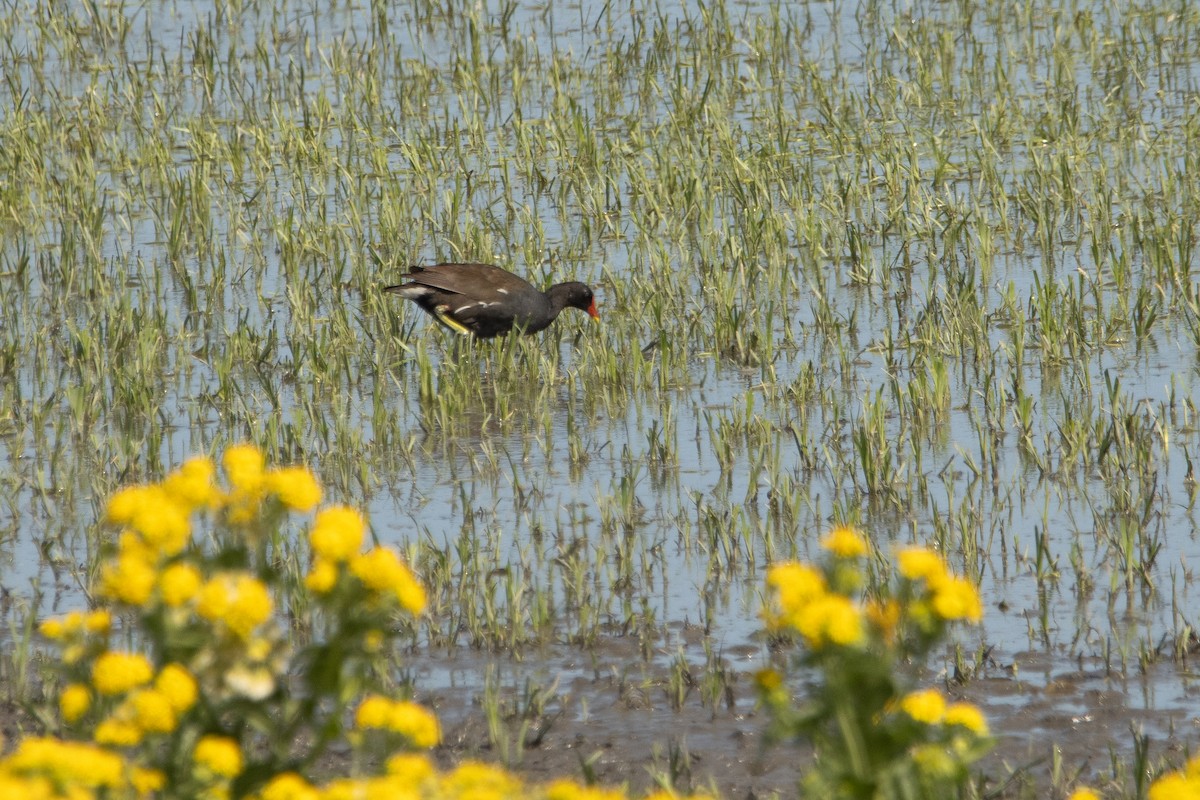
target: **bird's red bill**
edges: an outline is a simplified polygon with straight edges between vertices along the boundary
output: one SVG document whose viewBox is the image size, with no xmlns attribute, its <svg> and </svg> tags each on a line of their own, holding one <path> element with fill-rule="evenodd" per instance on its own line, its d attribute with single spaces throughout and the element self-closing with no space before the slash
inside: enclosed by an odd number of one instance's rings
<svg viewBox="0 0 1200 800">
<path fill-rule="evenodd" d="M 600 316 L 598 312 L 596 303 L 593 298 L 590 304 L 586 311 L 593 318 L 598 320 Z"/>
</svg>

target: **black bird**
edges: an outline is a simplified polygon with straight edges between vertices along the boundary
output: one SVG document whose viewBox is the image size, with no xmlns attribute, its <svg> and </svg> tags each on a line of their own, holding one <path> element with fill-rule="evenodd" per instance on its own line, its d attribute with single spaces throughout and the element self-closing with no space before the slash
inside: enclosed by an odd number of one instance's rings
<svg viewBox="0 0 1200 800">
<path fill-rule="evenodd" d="M 460 334 L 488 338 L 507 333 L 514 329 L 522 333 L 534 333 L 548 327 L 565 307 L 572 307 L 585 311 L 595 319 L 599 318 L 592 290 L 585 284 L 574 281 L 555 284 L 544 293 L 520 277 L 496 266 L 477 263 L 444 263 L 426 267 L 410 266 L 407 283 L 386 287 L 384 291 L 397 294 L 413 301 L 447 328 Z"/>
</svg>

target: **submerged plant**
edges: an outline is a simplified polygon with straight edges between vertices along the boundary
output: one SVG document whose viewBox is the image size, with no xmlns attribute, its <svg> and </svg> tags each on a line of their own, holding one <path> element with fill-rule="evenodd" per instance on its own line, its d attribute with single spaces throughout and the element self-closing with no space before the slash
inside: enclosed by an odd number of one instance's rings
<svg viewBox="0 0 1200 800">
<path fill-rule="evenodd" d="M 769 629 L 776 635 L 799 638 L 802 648 L 794 662 L 810 678 L 802 701 L 796 704 L 782 674 L 766 669 L 757 676 L 760 696 L 771 716 L 771 740 L 806 740 L 815 747 L 817 758 L 813 769 L 802 779 L 803 796 L 859 800 L 891 798 L 945 798 L 966 785 L 969 767 L 988 751 L 991 741 L 985 716 L 973 704 L 951 701 L 938 689 L 916 689 L 904 670 L 907 663 L 922 663 L 955 621 L 979 622 L 983 611 L 974 585 L 950 573 L 940 555 L 922 548 L 905 548 L 897 554 L 899 581 L 868 593 L 863 563 L 870 547 L 859 532 L 844 527 L 836 529 L 821 542 L 827 554 L 821 564 L 781 563 L 768 570 L 767 583 L 774 591 L 774 605 L 764 613 Z"/>
</svg>

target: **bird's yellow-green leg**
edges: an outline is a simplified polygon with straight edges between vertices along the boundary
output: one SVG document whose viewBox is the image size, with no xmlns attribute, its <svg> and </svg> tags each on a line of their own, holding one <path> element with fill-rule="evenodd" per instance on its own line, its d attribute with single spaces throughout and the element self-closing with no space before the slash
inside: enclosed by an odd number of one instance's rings
<svg viewBox="0 0 1200 800">
<path fill-rule="evenodd" d="M 445 305 L 439 305 L 434 309 L 436 317 L 441 323 L 449 329 L 461 335 L 470 335 L 471 331 L 456 320 L 447 313 L 449 306 Z"/>
</svg>

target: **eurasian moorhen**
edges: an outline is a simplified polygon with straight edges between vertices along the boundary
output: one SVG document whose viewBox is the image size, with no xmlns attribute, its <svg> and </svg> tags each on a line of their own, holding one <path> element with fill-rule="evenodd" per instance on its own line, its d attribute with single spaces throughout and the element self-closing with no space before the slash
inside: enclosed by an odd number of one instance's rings
<svg viewBox="0 0 1200 800">
<path fill-rule="evenodd" d="M 544 293 L 520 277 L 496 266 L 477 263 L 444 263 L 426 267 L 410 266 L 407 283 L 386 287 L 384 291 L 398 294 L 413 301 L 447 328 L 461 334 L 489 338 L 516 330 L 523 333 L 533 333 L 548 327 L 563 309 L 569 306 L 585 311 L 593 318 L 599 318 L 592 290 L 585 284 L 573 281 L 553 285 Z"/>
</svg>

